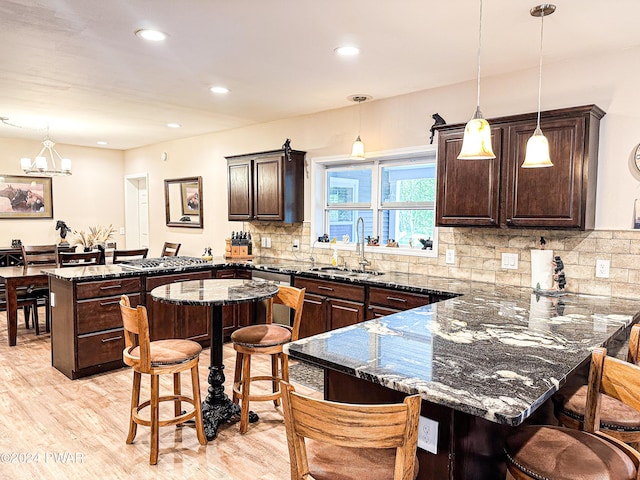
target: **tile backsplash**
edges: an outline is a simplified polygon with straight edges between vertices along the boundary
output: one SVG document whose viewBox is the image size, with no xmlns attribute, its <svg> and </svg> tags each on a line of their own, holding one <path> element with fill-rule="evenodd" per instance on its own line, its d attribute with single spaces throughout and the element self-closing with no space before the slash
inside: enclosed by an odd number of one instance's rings
<svg viewBox="0 0 640 480">
<path fill-rule="evenodd" d="M 530 287 L 531 283 L 530 250 L 539 247 L 540 236 L 546 240 L 546 248 L 563 259 L 567 292 L 640 299 L 640 230 L 597 230 L 585 232 L 560 230 L 521 230 L 478 228 L 447 228 L 439 228 L 438 258 L 430 258 L 390 254 L 381 247 L 380 253 L 367 253 L 367 257 L 376 269 L 429 275 L 476 281 Z M 254 255 L 296 261 L 308 261 L 312 255 L 319 263 L 331 263 L 332 250 L 318 248 L 310 243 L 310 226 L 307 222 L 298 224 L 252 223 L 248 227 L 254 239 Z M 502 252 L 516 254 L 518 258 L 518 270 L 503 269 L 501 265 Z M 596 260 L 606 260 L 610 261 L 609 278 L 596 278 Z M 355 252 L 340 250 L 341 263 L 344 259 L 349 267 L 357 267 Z M 455 251 L 455 264 L 448 264 L 444 261 L 447 248 Z M 262 235 L 271 238 L 271 249 L 265 249 L 259 246 Z M 300 247 L 297 251 L 292 249 L 292 241 L 295 237 L 300 240 Z"/>
</svg>

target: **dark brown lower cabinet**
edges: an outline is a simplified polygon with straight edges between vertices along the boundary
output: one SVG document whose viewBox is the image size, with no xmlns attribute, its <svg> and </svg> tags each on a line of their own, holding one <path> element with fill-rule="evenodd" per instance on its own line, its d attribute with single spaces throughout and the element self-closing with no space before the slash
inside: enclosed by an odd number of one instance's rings
<svg viewBox="0 0 640 480">
<path fill-rule="evenodd" d="M 141 301 L 141 278 L 137 277 L 85 282 L 72 282 L 51 277 L 49 284 L 52 297 L 51 345 L 53 366 L 69 378 L 74 379 L 122 367 L 122 351 L 124 347 L 124 335 L 119 305 L 120 295 L 127 294 L 132 305 L 136 307 Z"/>
</svg>

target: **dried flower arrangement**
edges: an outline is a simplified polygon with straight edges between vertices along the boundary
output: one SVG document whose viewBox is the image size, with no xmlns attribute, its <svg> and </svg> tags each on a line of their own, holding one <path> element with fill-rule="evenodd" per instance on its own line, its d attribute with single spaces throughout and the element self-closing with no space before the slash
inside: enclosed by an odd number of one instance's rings
<svg viewBox="0 0 640 480">
<path fill-rule="evenodd" d="M 108 240 L 112 238 L 115 231 L 111 223 L 109 226 L 97 226 L 89 227 L 89 231 L 81 230 L 72 232 L 74 236 L 72 243 L 74 245 L 81 245 L 85 248 L 88 248 L 103 244 Z"/>
</svg>

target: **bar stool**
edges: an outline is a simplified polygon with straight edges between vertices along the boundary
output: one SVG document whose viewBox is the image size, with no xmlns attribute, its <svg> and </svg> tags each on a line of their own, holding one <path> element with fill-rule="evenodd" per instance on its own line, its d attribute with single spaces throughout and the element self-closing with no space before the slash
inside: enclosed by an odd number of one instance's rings
<svg viewBox="0 0 640 480">
<path fill-rule="evenodd" d="M 129 298 L 124 294 L 119 301 L 124 326 L 125 346 L 123 353 L 123 362 L 133 368 L 133 382 L 130 415 L 129 430 L 126 443 L 131 445 L 136 435 L 138 425 L 151 427 L 150 444 L 150 465 L 156 465 L 158 459 L 159 427 L 181 424 L 194 417 L 198 441 L 202 445 L 207 445 L 207 440 L 204 431 L 202 415 L 198 369 L 199 356 L 203 348 L 198 343 L 188 340 L 170 340 L 150 341 L 148 320 L 146 308 L 140 305 L 136 308 L 131 308 Z M 172 374 L 174 395 L 159 396 L 159 375 Z M 151 399 L 140 404 L 140 389 L 141 377 L 143 373 L 151 376 Z M 190 369 L 193 394 L 192 398 L 181 394 L 180 373 Z M 159 419 L 159 404 L 166 401 L 174 402 L 174 417 Z M 193 410 L 182 414 L 181 401 L 193 405 Z M 150 418 L 142 418 L 139 411 L 150 406 Z"/>
<path fill-rule="evenodd" d="M 289 381 L 288 356 L 283 353 L 283 345 L 298 338 L 304 300 L 305 289 L 300 289 L 280 284 L 278 293 L 269 301 L 267 311 L 267 324 L 254 325 L 241 328 L 232 333 L 231 338 L 236 355 L 236 359 L 233 390 L 233 402 L 237 404 L 241 401 L 240 434 L 246 433 L 249 421 L 249 401 L 273 401 L 277 407 L 282 394 L 279 384 L 281 380 Z M 295 311 L 292 329 L 282 325 L 272 323 L 272 301 L 274 303 L 284 305 Z M 272 374 L 251 377 L 251 356 L 256 354 L 271 355 Z M 272 394 L 250 394 L 250 383 L 256 381 L 272 381 Z M 280 375 L 278 365 L 280 361 Z"/>
<path fill-rule="evenodd" d="M 611 357 L 607 357 L 605 348 L 597 348 L 592 352 L 585 417 L 584 431 L 552 426 L 525 426 L 517 427 L 512 435 L 507 438 L 505 446 L 507 461 L 507 480 L 538 480 L 543 479 L 566 480 L 627 480 L 638 479 L 638 465 L 640 465 L 640 453 L 619 440 L 600 430 L 600 412 L 603 397 L 602 393 L 617 399 L 634 408 L 640 409 L 640 367 Z"/>
<path fill-rule="evenodd" d="M 296 393 L 292 385 L 281 381 L 285 423 L 290 460 L 291 479 L 302 480 L 309 478 L 309 474 L 316 480 L 362 480 L 408 480 L 417 478 L 419 465 L 416 457 L 419 417 L 421 402 L 420 395 L 407 396 L 401 404 L 368 405 L 339 403 L 316 399 Z"/>
<path fill-rule="evenodd" d="M 600 428 L 611 436 L 631 445 L 637 449 L 640 439 L 640 412 L 618 400 L 603 394 L 600 415 Z M 583 385 L 574 392 L 560 390 L 553 398 L 556 409 L 556 415 L 561 424 L 566 427 L 583 430 L 587 396 L 587 385 Z M 631 330 L 627 355 L 627 362 L 637 365 L 640 358 L 639 354 L 640 346 L 640 325 L 634 325 Z"/>
</svg>

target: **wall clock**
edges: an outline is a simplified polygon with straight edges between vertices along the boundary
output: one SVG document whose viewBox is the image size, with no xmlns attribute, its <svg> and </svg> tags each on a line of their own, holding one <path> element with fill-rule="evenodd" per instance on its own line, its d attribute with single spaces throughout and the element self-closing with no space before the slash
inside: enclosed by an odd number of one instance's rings
<svg viewBox="0 0 640 480">
<path fill-rule="evenodd" d="M 640 143 L 635 150 L 634 159 L 634 163 L 636 168 L 640 173 Z"/>
</svg>

